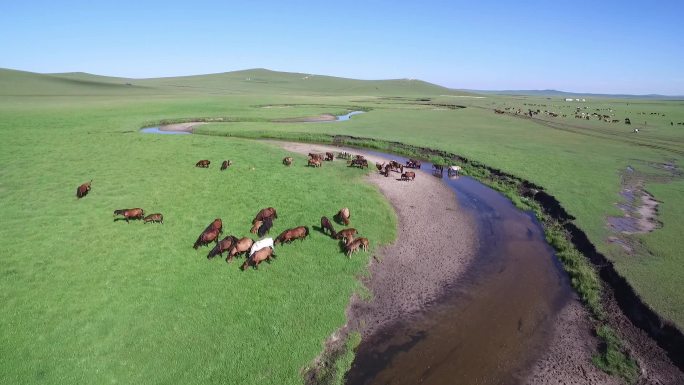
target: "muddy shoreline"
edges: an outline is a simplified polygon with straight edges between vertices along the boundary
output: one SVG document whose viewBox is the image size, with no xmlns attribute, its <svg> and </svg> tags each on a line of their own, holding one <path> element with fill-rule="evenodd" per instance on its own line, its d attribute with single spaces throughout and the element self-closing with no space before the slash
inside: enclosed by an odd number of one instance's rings
<svg viewBox="0 0 684 385">
<path fill-rule="evenodd" d="M 160 131 L 174 131 L 187 132 L 192 133 L 195 127 L 206 124 L 206 122 L 188 122 L 184 123 L 179 123 L 163 125 L 160 125 L 159 128 Z"/>
</svg>

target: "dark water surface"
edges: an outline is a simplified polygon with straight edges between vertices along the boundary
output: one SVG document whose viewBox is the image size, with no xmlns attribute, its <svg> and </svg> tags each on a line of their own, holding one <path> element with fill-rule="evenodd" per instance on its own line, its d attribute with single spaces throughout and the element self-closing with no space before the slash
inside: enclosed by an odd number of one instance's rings
<svg viewBox="0 0 684 385">
<path fill-rule="evenodd" d="M 551 248 L 545 241 L 541 226 L 533 214 L 520 211 L 504 196 L 469 177 L 450 178 L 444 175 L 441 180 L 455 191 L 459 207 L 470 212 L 477 222 L 479 238 L 479 246 L 474 259 L 464 275 L 446 289 L 441 299 L 427 306 L 424 311 L 396 322 L 361 342 L 351 369 L 346 378 L 346 384 L 516 384 L 521 382 L 530 366 L 542 353 L 549 342 L 554 317 L 572 297 L 570 285 Z M 433 177 L 429 172 L 432 166 L 424 162 L 422 171 L 417 177 Z M 403 162 L 408 159 L 372 151 L 374 155 Z M 457 243 L 459 239 L 451 239 L 445 241 Z M 447 203 L 434 202 L 448 207 Z"/>
</svg>

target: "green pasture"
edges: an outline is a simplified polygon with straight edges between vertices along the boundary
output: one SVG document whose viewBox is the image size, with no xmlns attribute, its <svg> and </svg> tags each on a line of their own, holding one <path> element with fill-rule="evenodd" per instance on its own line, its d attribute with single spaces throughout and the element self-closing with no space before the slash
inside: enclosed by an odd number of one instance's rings
<svg viewBox="0 0 684 385">
<path fill-rule="evenodd" d="M 331 216 L 342 206 L 351 207 L 354 226 L 375 245 L 393 241 L 396 223 L 390 206 L 375 189 L 361 182 L 362 172 L 335 162 L 317 170 L 304 167 L 304 157 L 296 156 L 295 167 L 282 167 L 283 149 L 242 139 L 203 135 L 167 136 L 138 134 L 138 128 L 161 121 L 224 120 L 197 128 L 197 133 L 225 136 L 301 138 L 314 141 L 318 134 L 340 134 L 386 139 L 451 151 L 536 182 L 558 198 L 599 248 L 611 258 L 649 304 L 683 328 L 684 304 L 680 281 L 684 267 L 677 245 L 684 228 L 680 218 L 684 188 L 680 178 L 672 182 L 651 164 L 671 161 L 681 166 L 684 126 L 668 123 L 684 122 L 684 101 L 589 100 L 585 106 L 613 109 L 620 118 L 635 116 L 632 126 L 575 119 L 569 111 L 567 117 L 528 119 L 492 113 L 494 108 L 547 103 L 550 110 L 574 111 L 575 106 L 541 98 L 489 96 L 481 99 L 418 81 L 403 80 L 368 82 L 258 70 L 196 77 L 132 80 L 80 74 L 40 75 L 0 69 L 0 205 L 5 210 L 0 226 L 0 302 L 4 311 L 0 315 L 0 383 L 301 383 L 301 372 L 322 350 L 324 340 L 345 321 L 344 310 L 353 291 L 361 289 L 357 276 L 364 273 L 369 254 L 358 254 L 346 260 L 335 242 L 313 230 L 323 215 Z M 197 252 L 191 247 L 198 234 L 214 217 L 222 217 L 226 234 L 247 236 L 253 214 L 266 205 L 279 209 L 272 235 L 292 226 L 309 225 L 313 233 L 308 240 L 276 248 L 276 261 L 255 271 L 240 272 L 238 262 L 206 261 L 207 248 Z M 646 187 L 661 203 L 658 214 L 663 228 L 637 238 L 648 252 L 629 256 L 607 243 L 606 216 L 617 215 L 621 173 L 630 165 L 655 176 Z M 136 207 L 165 214 L 165 225 L 113 222 L 113 209 Z M 276 123 L 271 120 L 341 112 L 360 108 L 370 111 L 343 123 Z M 76 186 L 93 178 L 93 191 L 81 201 L 75 199 Z M 212 159 L 210 170 L 193 167 L 198 159 Z M 228 171 L 219 172 L 218 163 L 227 158 L 235 163 Z M 637 113 L 658 111 L 666 117 Z"/>
</svg>

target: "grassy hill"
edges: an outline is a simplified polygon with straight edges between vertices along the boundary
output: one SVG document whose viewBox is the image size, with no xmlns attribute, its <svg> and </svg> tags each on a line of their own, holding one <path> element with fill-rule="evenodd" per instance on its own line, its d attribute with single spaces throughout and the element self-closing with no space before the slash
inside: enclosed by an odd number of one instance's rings
<svg viewBox="0 0 684 385">
<path fill-rule="evenodd" d="M 143 79 L 133 79 L 102 76 L 79 72 L 71 73 L 41 74 L 5 69 L 0 69 L 0 95 L 97 95 L 135 93 L 162 93 L 166 94 L 187 93 L 220 94 L 256 94 L 265 93 L 269 94 L 374 95 L 392 96 L 403 95 L 468 95 L 464 93 L 419 80 L 407 79 L 377 80 L 362 80 L 298 73 L 278 72 L 265 69 L 253 69 L 205 75 Z"/>
</svg>

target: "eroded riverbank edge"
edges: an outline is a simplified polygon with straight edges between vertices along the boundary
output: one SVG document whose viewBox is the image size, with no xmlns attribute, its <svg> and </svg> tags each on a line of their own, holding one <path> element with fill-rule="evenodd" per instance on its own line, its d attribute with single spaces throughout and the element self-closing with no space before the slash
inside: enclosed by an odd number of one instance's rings
<svg viewBox="0 0 684 385">
<path fill-rule="evenodd" d="M 441 286 L 445 283 L 458 281 L 476 253 L 477 235 L 473 230 L 463 232 L 473 227 L 473 220 L 463 217 L 464 213 L 459 210 L 455 194 L 440 179 L 421 176 L 411 183 L 399 183 L 395 179 L 382 177 L 377 173 L 371 173 L 365 180 L 376 185 L 393 206 L 398 216 L 398 236 L 393 244 L 379 249 L 376 253 L 381 257 L 370 260 L 370 279 L 365 279 L 364 283 L 374 294 L 373 300 L 369 302 L 353 296 L 346 311 L 347 323 L 335 332 L 325 343 L 324 351 L 304 373 L 306 384 L 330 383 L 331 378 L 341 376 L 334 371 L 347 370 L 338 366 L 337 361 L 348 355 L 354 347 L 349 344 L 350 333 L 358 333 L 365 338 L 398 320 L 404 315 L 418 311 L 430 301 L 438 298 Z M 517 376 L 520 383 L 535 384 L 595 382 L 605 384 L 620 384 L 618 380 L 605 374 L 591 364 L 591 357 L 598 349 L 598 341 L 592 333 L 593 327 L 589 314 L 576 296 L 555 316 L 556 327 L 551 332 L 542 351 L 530 352 L 534 358 L 520 366 Z M 300 154 L 329 151 L 350 151 L 350 149 L 318 144 L 274 141 L 269 141 L 275 145 Z M 426 263 L 425 256 L 431 256 L 440 247 L 453 251 L 454 243 L 449 243 L 448 239 L 459 239 L 460 249 L 455 254 L 459 256 L 456 265 L 444 267 L 444 259 L 438 257 Z M 415 245 L 417 237 L 412 237 L 418 228 L 427 231 L 435 249 L 425 253 L 425 244 Z M 441 274 L 417 275 L 412 266 L 429 266 L 436 265 Z M 371 163 L 387 161 L 357 149 L 353 151 L 364 155 Z M 408 285 L 409 291 L 400 290 L 405 286 L 405 279 L 413 280 L 414 285 Z M 421 287 L 428 288 L 427 292 L 436 294 L 426 295 L 425 289 L 416 295 L 415 290 Z M 445 202 L 447 209 L 435 204 L 432 202 Z M 462 240 L 469 240 L 469 244 L 463 245 Z M 422 207 L 415 206 L 423 201 Z M 431 268 L 425 271 L 435 271 Z"/>
</svg>

